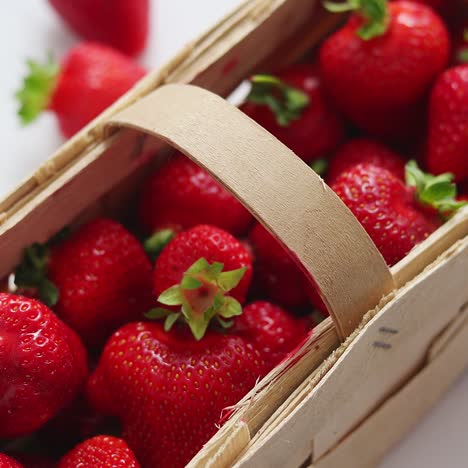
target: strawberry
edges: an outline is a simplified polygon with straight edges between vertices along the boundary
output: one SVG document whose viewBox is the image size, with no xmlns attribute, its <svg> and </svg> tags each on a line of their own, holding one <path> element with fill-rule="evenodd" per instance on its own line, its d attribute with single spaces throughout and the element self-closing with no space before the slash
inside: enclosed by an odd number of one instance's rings
<svg viewBox="0 0 468 468">
<path fill-rule="evenodd" d="M 50 59 L 46 64 L 40 64 L 32 60 L 28 60 L 29 74 L 24 80 L 23 88 L 16 95 L 20 103 L 19 116 L 24 124 L 32 122 L 43 110 L 49 110 L 55 113 L 61 130 L 65 137 L 70 137 L 96 117 L 134 85 L 139 79 L 145 75 L 145 70 L 125 56 L 109 47 L 96 43 L 89 42 L 80 44 L 69 51 L 60 67 Z"/>
<path fill-rule="evenodd" d="M 436 217 L 434 208 L 445 214 L 459 207 L 463 204 L 455 201 L 456 187 L 451 182 L 452 178 L 448 173 L 435 177 L 422 173 L 413 161 L 406 165 L 408 187 L 397 177 L 387 169 L 369 164 L 359 164 L 348 169 L 337 178 L 331 187 L 359 220 L 376 245 L 389 265 L 393 265 L 403 258 L 411 249 L 435 230 L 441 223 Z"/>
<path fill-rule="evenodd" d="M 0 468 L 25 468 L 21 464 L 12 458 L 4 454 L 0 453 Z"/>
<path fill-rule="evenodd" d="M 111 46 L 128 55 L 136 55 L 143 51 L 147 39 L 149 23 L 149 0 L 114 0 L 110 2 L 106 0 L 49 0 L 50 4 L 70 28 L 87 40 L 97 41 Z"/>
<path fill-rule="evenodd" d="M 306 162 L 310 162 L 333 151 L 344 137 L 344 130 L 342 121 L 327 99 L 323 92 L 320 79 L 315 66 L 304 64 L 298 64 L 291 67 L 275 76 L 267 75 L 258 75 L 251 78 L 252 89 L 245 104 L 241 107 L 244 112 L 275 136 Z"/>
<path fill-rule="evenodd" d="M 19 466 L 25 468 L 56 468 L 56 462 L 49 457 L 36 453 L 13 452 L 9 452 L 9 456 L 11 456 L 16 460 L 19 465 L 12 465 L 15 467 Z M 1 455 L 0 457 L 0 468 L 5 468 L 1 463 Z M 9 468 L 9 465 L 6 466 Z"/>
<path fill-rule="evenodd" d="M 360 163 L 369 163 L 387 169 L 400 179 L 404 180 L 405 169 L 404 168 L 405 164 L 403 159 L 397 154 L 383 145 L 375 141 L 363 138 L 349 141 L 339 148 L 329 163 L 326 180 L 329 185 L 341 174 L 353 166 Z"/>
<path fill-rule="evenodd" d="M 325 2 L 332 11 L 359 10 L 349 18 L 347 23 L 324 42 L 320 50 L 320 66 L 324 84 L 339 108 L 359 127 L 377 136 L 402 140 L 413 137 L 417 131 L 415 125 L 422 123 L 423 101 L 436 77 L 447 65 L 449 54 L 449 36 L 443 22 L 431 8 L 421 4 L 403 1 L 386 4 L 385 0 L 349 0 L 344 3 Z"/>
<path fill-rule="evenodd" d="M 237 403 L 267 370 L 259 351 L 249 342 L 238 336 L 209 330 L 201 340 L 195 340 L 191 335 L 189 329 L 182 324 L 177 324 L 167 334 L 160 323 L 139 322 L 126 325 L 112 336 L 104 349 L 97 372 L 102 372 L 116 401 L 123 428 L 123 434 L 143 466 L 162 466 L 183 467 L 215 432 L 223 409 Z"/>
<path fill-rule="evenodd" d="M 313 299 L 313 303 L 315 307 L 322 311 L 326 311 L 326 308 L 318 295 L 308 291 L 314 289 L 309 280 L 287 251 L 260 223 L 256 223 L 250 234 L 250 239 L 253 246 L 256 258 L 255 271 L 255 276 L 254 280 L 259 288 L 274 302 L 289 308 L 296 308 L 304 306 L 308 303 L 309 299 Z"/>
<path fill-rule="evenodd" d="M 248 340 L 252 341 L 263 355 L 265 361 L 272 368 L 285 358 L 307 335 L 308 329 L 307 322 L 303 319 L 297 319 L 285 310 L 278 306 L 266 301 L 256 301 L 244 307 L 242 314 L 235 319 L 234 332 Z"/>
<path fill-rule="evenodd" d="M 457 181 L 468 180 L 468 65 L 462 65 L 446 70 L 438 79 L 432 91 L 430 99 L 427 153 L 427 165 L 430 171 L 436 174 L 444 172 L 450 172 L 454 174 Z"/>
<path fill-rule="evenodd" d="M 136 320 L 152 306 L 152 293 L 151 265 L 137 239 L 118 223 L 107 218 L 98 218 L 82 226 L 67 239 L 49 247 L 36 244 L 26 250 L 25 258 L 16 272 L 16 285 L 21 286 L 38 286 L 41 299 L 50 305 L 55 305 L 55 312 L 79 333 L 86 343 L 93 346 L 102 343 L 110 334 L 114 330 L 127 321 Z"/>
<path fill-rule="evenodd" d="M 61 409 L 70 403 L 82 386 L 87 372 L 86 353 L 84 348 L 76 334 L 52 313 L 48 307 L 36 300 L 0 292 L 0 393 L 3 397 L 0 401 L 0 438 L 18 437 L 33 432 L 49 420 Z"/>
<path fill-rule="evenodd" d="M 175 231 L 185 230 L 193 227 L 198 224 L 211 224 L 227 231 L 235 235 L 240 235 L 246 232 L 253 220 L 252 216 L 240 202 L 224 188 L 207 172 L 182 154 L 178 154 L 170 159 L 149 178 L 143 190 L 139 207 L 140 220 L 145 228 L 150 232 L 155 232 L 167 228 L 171 228 Z M 151 247 L 151 243 L 161 238 L 157 234 L 156 239 L 150 240 L 148 246 Z"/>
<path fill-rule="evenodd" d="M 163 310 L 157 309 L 148 316 L 155 319 L 161 315 L 167 315 L 166 324 L 168 326 L 179 318 L 185 318 L 197 339 L 202 337 L 211 319 L 216 318 L 222 326 L 228 325 L 224 320 L 241 313 L 241 305 L 245 300 L 251 279 L 252 271 L 251 257 L 241 242 L 225 231 L 210 225 L 199 225 L 177 235 L 163 250 L 156 261 L 154 269 L 154 289 L 159 302 L 164 305 L 177 307 L 179 311 L 168 314 Z"/>
<path fill-rule="evenodd" d="M 124 440 L 116 437 L 101 435 L 86 440 L 78 445 L 61 459 L 58 464 L 58 468 L 93 468 L 97 467 L 102 468 L 140 468 L 140 465 L 132 451 Z"/>
</svg>

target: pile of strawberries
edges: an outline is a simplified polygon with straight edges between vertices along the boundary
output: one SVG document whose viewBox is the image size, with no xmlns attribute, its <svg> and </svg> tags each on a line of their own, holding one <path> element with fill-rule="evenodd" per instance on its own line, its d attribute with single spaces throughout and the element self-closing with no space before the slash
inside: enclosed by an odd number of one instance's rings
<svg viewBox="0 0 468 468">
<path fill-rule="evenodd" d="M 225 419 L 226 411 L 307 338 L 318 318 L 328 313 L 312 278 L 308 278 L 283 246 L 226 190 L 205 171 L 181 154 L 175 154 L 150 176 L 143 187 L 133 221 L 126 226 L 107 218 L 94 219 L 71 232 L 62 231 L 45 244 L 35 244 L 26 249 L 8 292 L 0 293 L 0 422 L 0 467 L 182 467 L 197 453 Z M 329 10 L 352 12 L 347 22 L 323 42 L 315 56 L 272 75 L 257 75 L 251 78 L 251 91 L 241 109 L 293 150 L 303 161 L 319 172 L 365 228 L 389 265 L 395 264 L 466 203 L 467 195 L 457 195 L 456 181 L 466 190 L 468 181 L 468 64 L 457 15 L 442 1 L 349 0 L 342 3 L 325 2 Z M 43 108 L 55 110 L 65 135 L 73 134 L 133 84 L 145 72 L 129 58 L 107 46 L 86 42 L 70 52 L 61 69 L 30 64 L 33 74 L 20 94 L 23 117 L 30 120 Z M 122 47 L 122 28 L 115 43 L 107 33 L 94 36 L 90 18 L 101 21 L 107 13 L 85 14 L 98 3 L 82 0 L 83 16 L 65 7 L 68 2 L 50 1 L 81 34 Z M 128 46 L 127 54 L 139 51 L 142 35 Z M 425 174 L 411 157 L 433 173 Z M 125 0 L 115 2 L 124 11 Z"/>
</svg>

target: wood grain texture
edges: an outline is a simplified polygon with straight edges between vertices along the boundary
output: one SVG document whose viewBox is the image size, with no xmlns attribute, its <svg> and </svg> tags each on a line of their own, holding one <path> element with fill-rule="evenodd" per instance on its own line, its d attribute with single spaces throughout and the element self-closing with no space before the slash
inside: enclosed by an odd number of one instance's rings
<svg viewBox="0 0 468 468">
<path fill-rule="evenodd" d="M 328 186 L 299 158 L 283 144 L 238 109 L 212 93 L 197 87 L 184 85 L 168 85 L 160 88 L 110 119 L 109 130 L 119 127 L 126 127 L 153 135 L 177 148 L 207 170 L 252 212 L 255 216 L 283 245 L 288 246 L 292 255 L 306 272 L 314 279 L 333 319 L 339 336 L 343 339 L 356 328 L 365 312 L 377 304 L 381 298 L 394 288 L 392 275 L 381 255 L 357 220 Z"/>
</svg>

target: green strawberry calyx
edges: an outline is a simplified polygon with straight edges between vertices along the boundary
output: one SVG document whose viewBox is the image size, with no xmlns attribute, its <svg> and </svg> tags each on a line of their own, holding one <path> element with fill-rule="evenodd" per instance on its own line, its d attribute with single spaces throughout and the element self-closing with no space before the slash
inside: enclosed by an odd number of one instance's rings
<svg viewBox="0 0 468 468">
<path fill-rule="evenodd" d="M 204 258 L 200 258 L 185 272 L 180 283 L 165 290 L 158 298 L 158 302 L 164 305 L 180 308 L 176 311 L 158 307 L 150 310 L 144 315 L 150 319 L 160 319 L 165 318 L 164 329 L 168 332 L 177 320 L 183 320 L 188 324 L 196 340 L 202 339 L 212 319 L 216 320 L 219 325 L 224 328 L 229 328 L 233 323 L 231 318 L 242 314 L 242 306 L 237 300 L 226 294 L 238 285 L 246 271 L 245 267 L 230 271 L 223 271 L 224 265 L 219 262 L 210 263 Z"/>
<path fill-rule="evenodd" d="M 457 60 L 461 63 L 468 63 L 468 28 L 465 28 L 463 32 L 463 36 L 464 46 L 458 51 L 457 56 Z"/>
<path fill-rule="evenodd" d="M 387 31 L 389 24 L 389 17 L 387 4 L 387 0 L 345 0 L 344 2 L 324 1 L 323 4 L 326 9 L 331 12 L 336 13 L 355 11 L 362 15 L 365 21 L 363 25 L 359 29 L 357 33 L 360 38 L 364 40 L 369 40 L 382 35 Z"/>
<path fill-rule="evenodd" d="M 274 76 L 265 74 L 260 74 L 250 77 L 251 87 L 251 91 L 247 97 L 247 101 L 260 105 L 265 105 L 272 111 L 276 118 L 277 124 L 284 127 L 289 125 L 292 121 L 300 118 L 304 109 L 309 105 L 310 101 L 309 97 L 306 93 L 299 89 L 288 85 L 278 78 Z"/>
<path fill-rule="evenodd" d="M 40 300 L 48 306 L 52 308 L 58 302 L 59 296 L 58 288 L 47 278 L 47 274 L 50 255 L 50 247 L 59 243 L 69 237 L 71 231 L 69 227 L 65 227 L 43 244 L 39 243 L 35 243 L 24 250 L 22 260 L 15 270 L 14 275 L 14 279 L 15 285 L 19 288 L 33 289 L 37 290 Z"/>
<path fill-rule="evenodd" d="M 150 258 L 154 261 L 159 255 L 166 245 L 175 237 L 176 233 L 173 229 L 168 228 L 166 229 L 162 229 L 157 231 L 143 242 L 144 249 Z"/>
<path fill-rule="evenodd" d="M 405 170 L 406 184 L 411 187 L 415 187 L 415 194 L 416 198 L 421 204 L 429 206 L 436 209 L 442 217 L 453 214 L 457 210 L 462 207 L 467 205 L 468 203 L 464 201 L 459 201 L 456 199 L 457 193 L 457 185 L 453 182 L 454 176 L 450 173 L 445 173 L 435 176 L 424 172 L 420 169 L 415 161 L 411 160 L 406 165 Z"/>
<path fill-rule="evenodd" d="M 18 112 L 20 119 L 23 124 L 27 124 L 35 120 L 42 111 L 48 108 L 57 83 L 57 78 L 59 71 L 59 65 L 55 63 L 51 54 L 49 54 L 47 61 L 42 64 L 32 60 L 27 60 L 28 72 L 27 76 L 24 78 L 22 87 L 15 95 L 20 105 Z"/>
</svg>

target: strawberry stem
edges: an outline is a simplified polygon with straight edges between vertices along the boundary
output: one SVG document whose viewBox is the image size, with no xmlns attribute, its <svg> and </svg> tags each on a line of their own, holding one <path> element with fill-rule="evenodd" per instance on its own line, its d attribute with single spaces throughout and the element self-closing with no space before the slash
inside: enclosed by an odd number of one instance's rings
<svg viewBox="0 0 468 468">
<path fill-rule="evenodd" d="M 387 4 L 387 0 L 346 0 L 345 2 L 339 3 L 332 1 L 324 1 L 323 4 L 328 11 L 335 13 L 340 13 L 352 11 L 356 11 L 364 17 L 365 23 L 357 32 L 358 36 L 365 41 L 383 35 L 387 31 L 389 23 L 389 18 Z"/>
<path fill-rule="evenodd" d="M 412 160 L 407 163 L 405 168 L 406 184 L 411 187 L 415 187 L 415 195 L 417 200 L 422 204 L 435 208 L 443 218 L 454 213 L 458 209 L 468 204 L 467 202 L 456 200 L 457 192 L 457 186 L 453 182 L 454 176 L 450 173 L 446 173 L 435 176 L 424 172 L 420 169 L 415 161 Z"/>
<path fill-rule="evenodd" d="M 159 255 L 166 245 L 173 239 L 175 235 L 175 231 L 171 229 L 164 229 L 157 231 L 150 237 L 144 241 L 143 245 L 144 249 L 150 258 L 154 261 Z"/>
<path fill-rule="evenodd" d="M 49 106 L 56 84 L 59 67 L 54 61 L 50 53 L 47 62 L 43 64 L 30 60 L 26 62 L 29 70 L 27 75 L 23 81 L 23 87 L 15 95 L 20 104 L 18 114 L 22 123 L 27 124 L 35 120 L 40 113 Z"/>
<path fill-rule="evenodd" d="M 179 312 L 159 307 L 149 311 L 144 315 L 150 319 L 165 319 L 164 329 L 168 332 L 177 320 L 184 320 L 190 328 L 196 340 L 202 339 L 210 323 L 214 319 L 225 329 L 233 324 L 229 319 L 242 313 L 241 304 L 227 293 L 237 286 L 245 273 L 246 269 L 242 268 L 230 271 L 223 271 L 223 264 L 216 262 L 211 264 L 201 257 L 184 274 L 180 284 L 172 286 L 163 292 L 158 298 L 158 302 L 164 305 L 172 307 L 180 307 Z"/>
<path fill-rule="evenodd" d="M 250 92 L 247 97 L 247 101 L 260 105 L 264 105 L 270 108 L 276 118 L 278 125 L 283 126 L 288 126 L 293 120 L 297 120 L 301 115 L 303 110 L 309 105 L 310 101 L 308 95 L 299 89 L 289 86 L 279 79 L 271 75 L 262 74 L 260 75 L 254 75 L 250 80 L 252 87 Z"/>
</svg>

